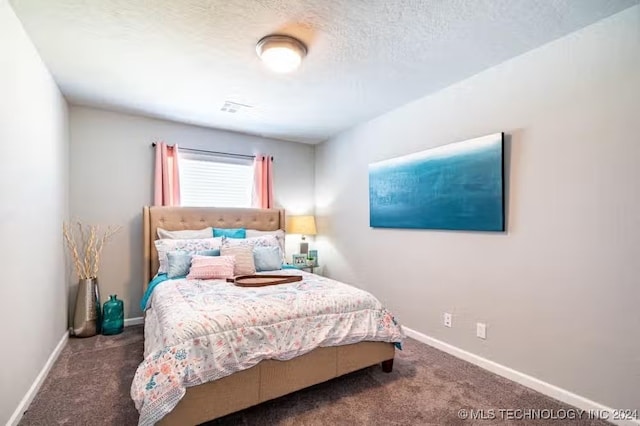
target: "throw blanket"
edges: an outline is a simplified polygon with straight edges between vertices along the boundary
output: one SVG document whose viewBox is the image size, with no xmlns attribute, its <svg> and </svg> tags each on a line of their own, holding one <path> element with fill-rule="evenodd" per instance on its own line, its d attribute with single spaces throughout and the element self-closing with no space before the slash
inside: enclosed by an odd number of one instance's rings
<svg viewBox="0 0 640 426">
<path fill-rule="evenodd" d="M 281 274 L 303 274 L 304 280 L 294 283 L 254 288 L 243 288 L 221 280 L 167 280 L 156 285 L 149 299 L 145 327 L 145 358 L 138 368 L 132 384 L 131 395 L 140 414 L 139 425 L 152 425 L 171 411 L 185 394 L 186 388 L 218 379 L 251 367 L 266 359 L 288 360 L 323 346 L 335 346 L 367 341 L 384 341 L 399 344 L 404 337 L 401 327 L 375 297 L 367 292 L 345 284 L 305 272 L 289 270 Z"/>
</svg>

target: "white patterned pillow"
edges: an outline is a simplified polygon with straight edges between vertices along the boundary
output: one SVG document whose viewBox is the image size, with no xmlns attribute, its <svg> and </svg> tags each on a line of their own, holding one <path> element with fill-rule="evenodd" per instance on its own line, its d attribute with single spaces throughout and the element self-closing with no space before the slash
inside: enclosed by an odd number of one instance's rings
<svg viewBox="0 0 640 426">
<path fill-rule="evenodd" d="M 247 245 L 248 246 L 221 247 L 221 256 L 232 256 L 235 260 L 234 275 L 250 275 L 255 274 L 256 270 L 253 253 L 253 248 Z"/>
<path fill-rule="evenodd" d="M 235 260 L 232 256 L 219 256 L 215 257 L 209 256 L 200 256 L 196 255 L 192 257 L 192 262 L 190 271 L 186 278 L 187 280 L 200 279 L 221 279 L 233 277 Z"/>
<path fill-rule="evenodd" d="M 235 239 L 227 238 L 223 237 L 222 247 L 233 247 L 242 246 L 254 248 L 255 247 L 280 247 L 280 243 L 275 235 L 266 235 L 262 236 L 242 239 Z M 282 250 L 283 258 L 284 263 L 284 253 Z"/>
<path fill-rule="evenodd" d="M 250 229 L 246 229 L 246 238 L 251 238 L 265 236 L 270 235 L 274 235 L 278 240 L 281 252 L 284 253 L 285 251 L 285 232 L 281 229 L 273 231 L 262 231 Z"/>
<path fill-rule="evenodd" d="M 209 238 L 205 239 L 159 239 L 154 242 L 158 254 L 159 266 L 158 274 L 168 272 L 168 261 L 167 254 L 168 252 L 177 250 L 185 252 L 189 254 L 195 254 L 196 252 L 215 249 L 220 249 L 222 244 L 222 238 Z"/>
</svg>

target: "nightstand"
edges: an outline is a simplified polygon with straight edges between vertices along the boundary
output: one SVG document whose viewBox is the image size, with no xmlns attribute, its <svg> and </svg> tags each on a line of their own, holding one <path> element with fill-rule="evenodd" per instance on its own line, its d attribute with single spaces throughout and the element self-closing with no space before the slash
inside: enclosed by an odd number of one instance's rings
<svg viewBox="0 0 640 426">
<path fill-rule="evenodd" d="M 322 275 L 323 269 L 322 265 L 314 266 L 300 266 L 292 265 L 288 264 L 287 266 L 293 269 L 297 269 L 304 270 L 311 273 L 319 275 Z"/>
<path fill-rule="evenodd" d="M 318 275 L 322 275 L 322 269 L 323 269 L 321 265 L 317 265 L 319 266 L 307 266 L 299 267 L 299 269 L 305 270 L 311 273 L 314 273 Z"/>
</svg>

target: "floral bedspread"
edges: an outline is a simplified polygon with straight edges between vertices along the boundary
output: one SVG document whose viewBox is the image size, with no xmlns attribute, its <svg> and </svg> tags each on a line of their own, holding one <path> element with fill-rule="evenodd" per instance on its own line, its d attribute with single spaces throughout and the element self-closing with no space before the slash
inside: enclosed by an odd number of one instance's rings
<svg viewBox="0 0 640 426">
<path fill-rule="evenodd" d="M 219 280 L 169 280 L 157 286 L 152 294 L 145 324 L 145 358 L 137 369 L 131 388 L 131 396 L 140 414 L 139 425 L 152 425 L 171 411 L 185 394 L 186 388 L 218 379 L 251 367 L 265 359 L 288 360 L 322 346 L 335 346 L 367 341 L 381 341 L 399 343 L 405 338 L 401 327 L 375 297 L 363 290 L 326 278 L 296 270 L 284 270 L 282 274 L 301 274 L 305 278 L 301 282 L 254 288 L 244 288 Z"/>
</svg>

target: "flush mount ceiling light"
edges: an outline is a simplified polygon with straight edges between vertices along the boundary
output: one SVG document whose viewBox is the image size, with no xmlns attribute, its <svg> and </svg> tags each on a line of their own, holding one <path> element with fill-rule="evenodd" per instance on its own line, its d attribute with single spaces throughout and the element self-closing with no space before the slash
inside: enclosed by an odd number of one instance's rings
<svg viewBox="0 0 640 426">
<path fill-rule="evenodd" d="M 302 42 L 290 36 L 278 35 L 270 35 L 263 38 L 257 43 L 256 50 L 258 55 L 268 68 L 275 72 L 282 73 L 286 73 L 294 71 L 300 66 L 302 59 L 307 54 L 307 48 Z"/>
</svg>

